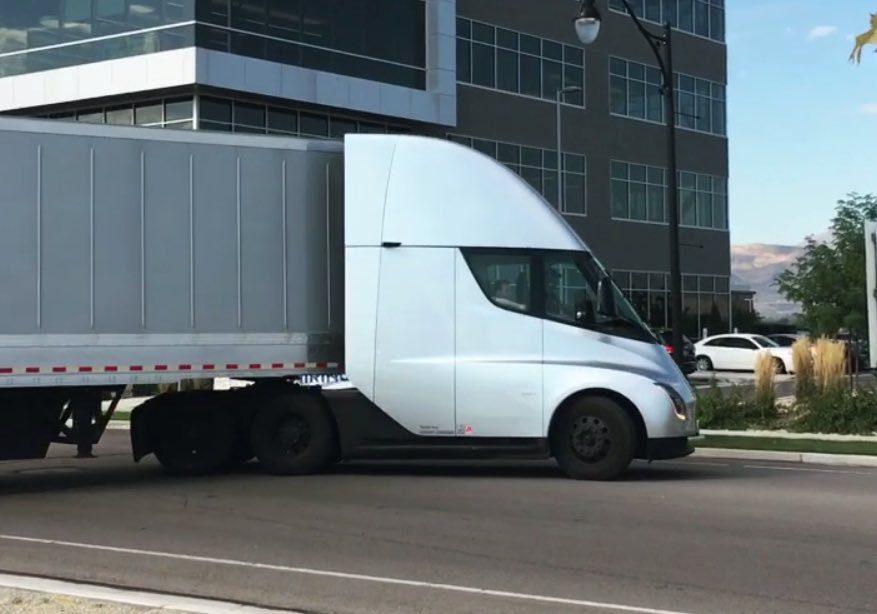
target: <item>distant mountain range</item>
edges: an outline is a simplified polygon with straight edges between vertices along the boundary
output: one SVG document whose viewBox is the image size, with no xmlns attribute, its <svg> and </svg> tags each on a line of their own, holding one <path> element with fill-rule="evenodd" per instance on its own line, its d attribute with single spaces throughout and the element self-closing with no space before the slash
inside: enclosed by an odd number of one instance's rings
<svg viewBox="0 0 877 614">
<path fill-rule="evenodd" d="M 799 310 L 797 304 L 788 301 L 780 295 L 773 283 L 777 276 L 792 265 L 803 252 L 803 247 L 765 244 L 748 244 L 731 246 L 731 263 L 732 275 L 737 278 L 736 283 L 742 282 L 755 291 L 755 308 L 764 318 L 780 318 L 796 314 Z"/>
</svg>

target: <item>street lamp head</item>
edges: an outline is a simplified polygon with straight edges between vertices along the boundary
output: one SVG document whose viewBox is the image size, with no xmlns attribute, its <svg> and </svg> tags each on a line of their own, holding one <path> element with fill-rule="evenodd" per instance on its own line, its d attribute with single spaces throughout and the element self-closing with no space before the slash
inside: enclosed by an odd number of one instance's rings
<svg viewBox="0 0 877 614">
<path fill-rule="evenodd" d="M 578 12 L 574 20 L 576 33 L 580 41 L 585 45 L 591 45 L 597 38 L 600 30 L 601 22 L 601 15 L 595 4 L 595 0 L 581 0 Z"/>
</svg>

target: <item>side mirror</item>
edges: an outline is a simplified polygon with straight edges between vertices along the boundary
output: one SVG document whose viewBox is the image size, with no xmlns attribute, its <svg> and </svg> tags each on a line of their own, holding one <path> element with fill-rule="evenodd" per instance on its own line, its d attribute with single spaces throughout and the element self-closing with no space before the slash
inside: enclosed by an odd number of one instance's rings
<svg viewBox="0 0 877 614">
<path fill-rule="evenodd" d="M 609 276 L 602 278 L 598 286 L 598 303 L 597 310 L 600 315 L 614 318 L 617 314 L 614 289 Z"/>
</svg>

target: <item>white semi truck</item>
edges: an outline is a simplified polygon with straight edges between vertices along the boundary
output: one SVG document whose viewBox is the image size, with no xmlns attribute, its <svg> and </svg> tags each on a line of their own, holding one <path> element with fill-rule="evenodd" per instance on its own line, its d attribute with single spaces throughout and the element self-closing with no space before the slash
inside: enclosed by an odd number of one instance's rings
<svg viewBox="0 0 877 614">
<path fill-rule="evenodd" d="M 133 410 L 130 435 L 135 461 L 153 452 L 162 464 L 176 472 L 209 472 L 256 457 L 270 473 L 314 473 L 334 462 L 359 458 L 553 458 L 574 478 L 605 479 L 621 475 L 633 458 L 666 459 L 690 453 L 687 439 L 697 433 L 693 390 L 586 246 L 552 207 L 510 170 L 479 153 L 442 140 L 396 135 L 350 135 L 341 143 L 291 138 L 101 126 L 6 118 L 0 126 L 0 459 L 42 458 L 52 442 L 88 447 L 99 438 L 126 386 L 223 377 L 250 380 L 254 385 L 227 391 L 198 390 L 161 394 Z M 333 391 L 298 385 L 298 377 L 344 372 L 353 388 Z"/>
</svg>

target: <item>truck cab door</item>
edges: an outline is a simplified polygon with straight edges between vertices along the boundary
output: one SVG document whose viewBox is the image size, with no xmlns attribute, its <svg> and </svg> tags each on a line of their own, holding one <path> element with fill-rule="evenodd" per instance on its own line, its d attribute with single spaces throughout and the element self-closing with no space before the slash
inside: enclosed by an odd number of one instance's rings
<svg viewBox="0 0 877 614">
<path fill-rule="evenodd" d="M 456 408 L 457 434 L 463 436 L 532 438 L 542 434 L 543 321 L 532 315 L 533 255 L 525 251 L 478 249 L 457 253 L 456 280 Z"/>
<path fill-rule="evenodd" d="M 375 353 L 374 402 L 388 415 L 412 433 L 427 436 L 452 436 L 455 432 L 454 363 L 455 321 L 454 285 L 455 250 L 446 248 L 382 247 L 380 255 Z M 348 304 L 348 309 L 355 309 L 355 305 Z"/>
</svg>

